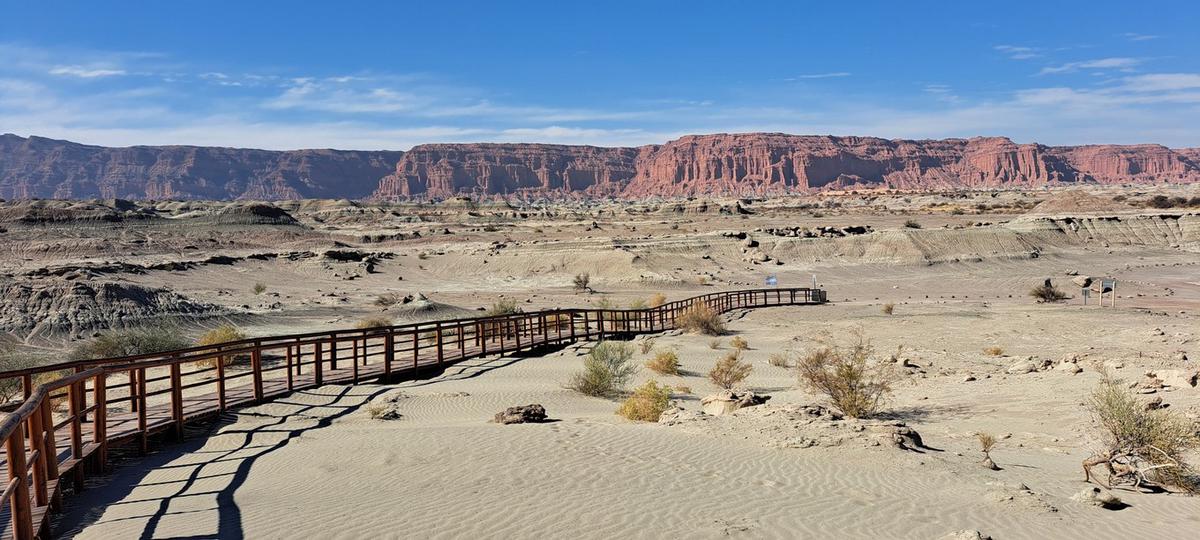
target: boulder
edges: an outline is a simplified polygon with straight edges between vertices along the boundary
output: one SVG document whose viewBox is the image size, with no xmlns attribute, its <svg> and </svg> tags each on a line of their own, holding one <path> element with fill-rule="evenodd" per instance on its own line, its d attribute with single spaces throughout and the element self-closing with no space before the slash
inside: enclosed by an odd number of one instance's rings
<svg viewBox="0 0 1200 540">
<path fill-rule="evenodd" d="M 741 392 L 724 391 L 701 398 L 702 408 L 705 413 L 715 416 L 719 416 L 731 413 L 742 408 L 764 404 L 771 396 L 759 395 L 749 391 Z"/>
<path fill-rule="evenodd" d="M 1199 379 L 1200 381 L 1200 371 L 1195 370 L 1177 369 L 1161 369 L 1147 374 L 1157 380 L 1161 386 L 1167 386 L 1173 389 L 1189 388 L 1196 387 Z"/>
<path fill-rule="evenodd" d="M 1012 374 L 1024 374 L 1037 371 L 1038 367 L 1032 360 L 1021 360 L 1009 366 L 1006 370 L 1007 373 Z"/>
<path fill-rule="evenodd" d="M 530 404 L 530 405 L 510 407 L 501 412 L 496 414 L 493 421 L 500 424 L 538 423 L 546 421 L 547 417 L 546 412 L 543 406 L 539 404 Z"/>
<path fill-rule="evenodd" d="M 948 533 L 937 540 L 992 540 L 992 537 L 985 535 L 979 531 L 975 530 L 968 530 L 964 529 Z"/>
<path fill-rule="evenodd" d="M 1088 276 L 1079 275 L 1072 278 L 1071 282 L 1081 288 L 1087 288 L 1091 286 L 1093 279 Z"/>
<path fill-rule="evenodd" d="M 1074 501 L 1090 505 L 1112 510 L 1120 509 L 1126 506 L 1118 497 L 1109 490 L 1096 487 L 1084 488 L 1083 490 L 1072 497 Z"/>
</svg>

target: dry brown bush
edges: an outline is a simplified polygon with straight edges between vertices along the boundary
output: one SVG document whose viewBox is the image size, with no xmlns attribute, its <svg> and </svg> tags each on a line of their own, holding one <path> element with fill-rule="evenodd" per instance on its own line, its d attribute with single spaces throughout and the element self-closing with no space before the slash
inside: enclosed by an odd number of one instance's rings
<svg viewBox="0 0 1200 540">
<path fill-rule="evenodd" d="M 990 346 L 983 349 L 983 353 L 989 356 L 1002 356 L 1004 353 L 1004 349 L 1000 347 L 996 346 Z"/>
<path fill-rule="evenodd" d="M 884 303 L 881 309 L 882 313 L 886 315 L 891 315 L 894 313 L 895 303 Z"/>
<path fill-rule="evenodd" d="M 728 390 L 732 389 L 746 379 L 753 369 L 752 365 L 741 360 L 741 350 L 733 350 L 720 359 L 708 373 L 709 379 L 719 387 Z"/>
<path fill-rule="evenodd" d="M 237 327 L 231 324 L 224 324 L 201 335 L 196 341 L 196 345 L 203 346 L 212 346 L 246 339 L 246 335 L 240 331 Z M 218 360 L 223 365 L 228 366 L 236 360 L 235 356 L 245 356 L 243 355 L 229 355 L 199 360 L 195 364 L 200 367 L 216 367 Z"/>
<path fill-rule="evenodd" d="M 787 353 L 772 353 L 768 358 L 768 363 L 773 366 L 785 368 L 791 368 L 791 356 Z"/>
<path fill-rule="evenodd" d="M 1067 295 L 1056 287 L 1050 284 L 1043 284 L 1035 287 L 1030 291 L 1029 295 L 1037 299 L 1039 302 L 1050 303 L 1058 302 L 1067 299 Z"/>
<path fill-rule="evenodd" d="M 735 349 L 740 350 L 745 350 L 749 348 L 749 345 L 747 340 L 740 336 L 735 336 L 730 339 L 730 346 Z"/>
<path fill-rule="evenodd" d="M 648 307 L 657 307 L 661 306 L 667 302 L 667 298 L 664 294 L 660 293 L 656 293 L 651 296 L 648 302 Z"/>
<path fill-rule="evenodd" d="M 833 406 L 846 416 L 857 418 L 866 417 L 878 412 L 883 402 L 891 391 L 891 385 L 897 378 L 891 363 L 873 360 L 874 350 L 870 343 L 864 339 L 860 333 L 856 333 L 850 345 L 844 347 L 833 344 L 828 344 L 801 359 L 798 365 L 801 382 L 811 390 L 823 394 L 829 398 Z"/>
<path fill-rule="evenodd" d="M 676 318 L 676 327 L 692 333 L 697 333 L 709 335 L 721 335 L 726 333 L 726 328 L 718 313 L 706 304 L 702 302 L 696 302 L 681 312 Z"/>
<path fill-rule="evenodd" d="M 377 329 L 386 328 L 392 326 L 392 320 L 389 318 L 381 316 L 372 316 L 374 317 L 369 317 L 359 320 L 355 325 L 355 329 Z"/>
<path fill-rule="evenodd" d="M 650 422 L 657 422 L 663 412 L 669 407 L 671 390 L 668 386 L 660 386 L 655 380 L 650 380 L 636 389 L 633 394 L 626 399 L 617 411 L 618 414 L 630 420 Z"/>
<path fill-rule="evenodd" d="M 673 351 L 662 351 L 655 355 L 655 357 L 646 363 L 646 366 L 654 372 L 665 375 L 679 375 L 679 371 L 680 365 L 677 353 Z"/>
</svg>

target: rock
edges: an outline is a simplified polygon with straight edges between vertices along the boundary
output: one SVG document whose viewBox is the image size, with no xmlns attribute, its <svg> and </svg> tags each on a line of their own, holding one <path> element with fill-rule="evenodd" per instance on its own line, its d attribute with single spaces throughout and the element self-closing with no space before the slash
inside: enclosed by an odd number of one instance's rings
<svg viewBox="0 0 1200 540">
<path fill-rule="evenodd" d="M 1145 410 L 1155 410 L 1167 407 L 1163 404 L 1163 400 L 1161 396 L 1155 396 L 1154 398 L 1145 403 Z"/>
<path fill-rule="evenodd" d="M 1071 497 L 1074 501 L 1111 510 L 1121 509 L 1127 506 L 1122 500 L 1110 491 L 1099 487 L 1092 487 L 1084 489 L 1075 495 Z"/>
<path fill-rule="evenodd" d="M 510 407 L 495 415 L 493 421 L 502 424 L 537 423 L 546 421 L 547 417 L 546 412 L 543 406 L 539 404 L 529 404 L 531 405 Z"/>
<path fill-rule="evenodd" d="M 898 448 L 904 450 L 917 450 L 926 448 L 920 435 L 912 428 L 905 426 L 897 426 L 892 435 L 893 444 Z"/>
<path fill-rule="evenodd" d="M 1033 361 L 1027 360 L 1021 360 L 1009 366 L 1006 370 L 1007 373 L 1012 374 L 1025 374 L 1037 371 L 1037 366 Z"/>
<path fill-rule="evenodd" d="M 977 530 L 969 530 L 965 529 L 952 532 L 942 536 L 937 540 L 992 540 L 992 537 L 986 535 Z"/>
<path fill-rule="evenodd" d="M 721 416 L 745 407 L 760 405 L 769 400 L 770 396 L 756 394 L 748 391 L 742 392 L 725 391 L 704 397 L 701 401 L 703 412 L 715 416 Z"/>
<path fill-rule="evenodd" d="M 1071 279 L 1071 282 L 1081 288 L 1088 288 L 1092 283 L 1093 279 L 1088 276 L 1079 275 Z"/>
<path fill-rule="evenodd" d="M 1148 373 L 1148 375 L 1158 381 L 1159 387 L 1166 386 L 1176 389 L 1191 388 L 1196 387 L 1200 376 L 1200 371 L 1195 370 L 1175 369 L 1161 369 Z"/>
<path fill-rule="evenodd" d="M 1068 362 L 1064 361 L 1054 366 L 1054 370 L 1064 372 L 1070 374 L 1078 374 L 1084 370 L 1077 364 L 1073 362 Z"/>
<path fill-rule="evenodd" d="M 1000 469 L 990 457 L 991 456 L 987 456 L 981 463 L 985 468 L 995 471 L 1000 470 Z"/>
<path fill-rule="evenodd" d="M 968 374 L 963 378 L 962 382 L 967 383 L 965 382 L 969 382 L 976 381 L 977 380 L 975 376 Z"/>
</svg>

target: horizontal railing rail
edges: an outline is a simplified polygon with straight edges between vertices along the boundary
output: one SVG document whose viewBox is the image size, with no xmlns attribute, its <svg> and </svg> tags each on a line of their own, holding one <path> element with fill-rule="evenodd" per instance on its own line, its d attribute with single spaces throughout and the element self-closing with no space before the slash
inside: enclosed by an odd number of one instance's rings
<svg viewBox="0 0 1200 540">
<path fill-rule="evenodd" d="M 24 402 L 0 422 L 9 482 L 0 493 L 0 503 L 8 502 L 8 528 L 16 539 L 32 538 L 45 527 L 49 507 L 59 499 L 59 475 L 70 473 L 75 488 L 82 489 L 84 460 L 89 460 L 103 471 L 108 444 L 133 439 L 146 452 L 150 434 L 168 429 L 182 439 L 184 422 L 323 384 L 382 379 L 472 358 L 576 341 L 671 330 L 682 312 L 700 303 L 721 314 L 735 309 L 825 303 L 824 290 L 804 288 L 776 288 L 716 292 L 645 308 L 623 309 L 593 308 L 554 309 L 489 316 L 441 320 L 373 328 L 325 331 L 256 338 L 150 354 L 71 362 L 0 372 L 0 381 L 20 379 Z M 59 431 L 70 440 L 70 451 L 59 454 L 55 441 Z M 66 411 L 56 423 L 54 415 L 65 404 Z M 35 380 L 57 377 L 35 387 Z"/>
</svg>

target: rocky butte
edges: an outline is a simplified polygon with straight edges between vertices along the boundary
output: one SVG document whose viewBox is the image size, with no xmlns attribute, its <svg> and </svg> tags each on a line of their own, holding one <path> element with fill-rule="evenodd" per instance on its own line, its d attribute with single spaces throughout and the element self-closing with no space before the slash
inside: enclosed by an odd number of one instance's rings
<svg viewBox="0 0 1200 540">
<path fill-rule="evenodd" d="M 802 136 L 772 133 L 689 135 L 664 144 L 622 148 L 544 144 L 421 144 L 406 152 L 317 150 L 276 151 L 186 146 L 99 147 L 36 137 L 0 135 L 0 198 L 262 199 L 335 198 L 369 198 L 379 200 L 441 198 L 464 194 L 491 195 L 522 194 L 554 197 L 611 196 L 631 198 L 712 194 L 757 195 L 852 187 L 885 187 L 911 190 L 1022 187 L 1078 183 L 1180 183 L 1200 181 L 1200 149 L 1172 149 L 1159 145 L 1096 145 L 1055 147 L 1038 144 L 1018 144 L 1001 137 L 931 140 L 892 140 L 870 137 Z"/>
</svg>

